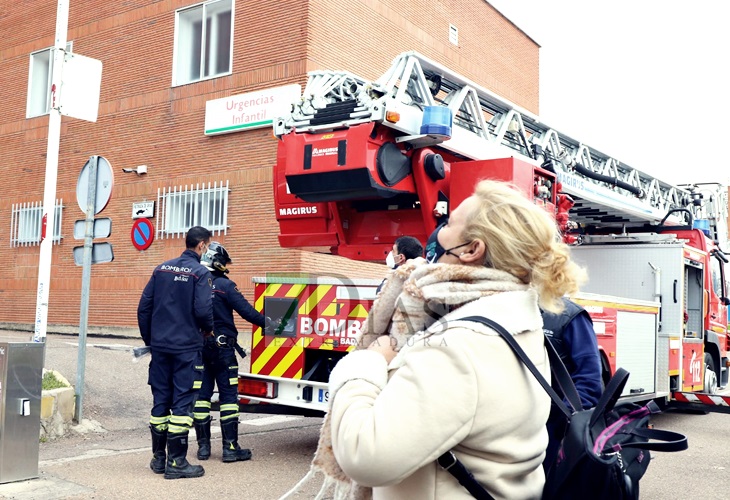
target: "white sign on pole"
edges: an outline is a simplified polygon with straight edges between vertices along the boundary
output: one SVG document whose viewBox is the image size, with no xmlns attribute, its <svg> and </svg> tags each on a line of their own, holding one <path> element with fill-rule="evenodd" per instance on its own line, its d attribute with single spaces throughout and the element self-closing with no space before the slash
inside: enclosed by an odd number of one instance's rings
<svg viewBox="0 0 730 500">
<path fill-rule="evenodd" d="M 148 201 L 144 202 L 133 202 L 132 217 L 133 219 L 144 218 L 150 218 L 154 216 L 154 201 Z"/>
<path fill-rule="evenodd" d="M 95 210 L 94 215 L 98 214 L 106 207 L 110 200 L 114 184 L 114 178 L 111 166 L 107 159 L 98 155 L 95 189 Z M 76 192 L 78 204 L 82 212 L 86 212 L 89 185 L 90 169 L 92 160 L 90 158 L 84 165 L 78 178 Z"/>
<path fill-rule="evenodd" d="M 93 239 L 102 238 L 108 238 L 111 233 L 112 220 L 109 218 L 96 218 L 93 222 Z M 74 224 L 74 239 L 85 239 L 86 224 L 86 220 L 76 220 Z"/>
<path fill-rule="evenodd" d="M 60 109 L 62 115 L 69 116 L 91 122 L 96 122 L 98 114 L 102 66 L 102 62 L 98 60 L 72 53 L 66 53 L 62 77 L 62 99 Z"/>
<path fill-rule="evenodd" d="M 92 251 L 90 264 L 94 264 L 112 262 L 114 259 L 112 243 L 105 242 L 101 243 L 92 243 Z M 78 246 L 73 248 L 73 254 L 76 266 L 83 266 L 84 264 L 83 260 L 84 254 L 84 246 Z"/>
<path fill-rule="evenodd" d="M 204 135 L 215 135 L 272 126 L 273 120 L 288 112 L 293 102 L 301 97 L 301 85 L 293 84 L 214 100 L 206 102 L 205 124 Z"/>
</svg>

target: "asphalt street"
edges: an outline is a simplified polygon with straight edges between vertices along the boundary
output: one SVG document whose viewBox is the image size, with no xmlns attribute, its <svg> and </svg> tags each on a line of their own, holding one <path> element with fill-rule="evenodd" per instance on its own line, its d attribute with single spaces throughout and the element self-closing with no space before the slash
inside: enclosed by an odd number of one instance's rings
<svg viewBox="0 0 730 500">
<path fill-rule="evenodd" d="M 317 442 L 321 419 L 242 414 L 239 430 L 239 444 L 253 450 L 253 461 L 224 464 L 220 461 L 220 429 L 214 420 L 211 460 L 202 463 L 207 471 L 201 479 L 167 480 L 148 469 L 151 456 L 148 425 L 151 397 L 146 377 L 149 357 L 135 364 L 130 349 L 144 344 L 137 338 L 113 338 L 88 336 L 86 345 L 83 417 L 82 424 L 73 427 L 64 437 L 41 443 L 39 453 L 39 479 L 0 484 L 0 498 L 21 500 L 155 498 L 197 498 L 230 496 L 255 500 L 277 499 L 306 474 Z M 73 385 L 77 384 L 79 340 L 76 336 L 51 334 L 47 337 L 44 367 L 60 371 Z M 31 340 L 28 332 L 0 332 L 1 341 L 24 342 Z M 297 498 L 314 498 L 317 489 L 311 488 Z M 197 446 L 193 443 L 188 457 L 194 464 Z"/>
<path fill-rule="evenodd" d="M 61 438 L 41 443 L 39 453 L 39 478 L 0 485 L 0 498 L 21 500 L 92 499 L 173 499 L 229 497 L 251 500 L 276 500 L 297 483 L 307 472 L 316 447 L 321 419 L 309 418 L 242 414 L 239 435 L 241 446 L 252 448 L 254 457 L 252 461 L 227 464 L 220 462 L 220 428 L 213 424 L 213 454 L 210 460 L 202 463 L 207 471 L 201 479 L 165 480 L 149 470 L 151 456 L 148 424 L 151 396 L 146 381 L 148 360 L 133 364 L 131 348 L 143 345 L 139 338 L 91 337 L 87 338 L 84 393 L 83 422 Z M 730 420 L 730 415 L 713 413 L 707 415 L 668 412 L 651 419 L 656 428 L 672 430 L 687 434 L 690 449 L 677 453 L 652 453 L 651 465 L 641 482 L 641 500 L 682 500 L 688 498 L 723 500 L 730 498 L 730 452 L 724 432 Z M 57 370 L 75 385 L 78 363 L 78 337 L 68 335 L 49 335 L 46 345 L 45 367 Z M 305 487 L 296 499 L 314 499 L 321 483 L 321 477 Z M 25 342 L 31 338 L 27 332 L 0 332 L 1 340 Z M 196 445 L 192 444 L 189 457 L 194 464 Z M 244 360 L 242 369 L 249 368 Z"/>
</svg>

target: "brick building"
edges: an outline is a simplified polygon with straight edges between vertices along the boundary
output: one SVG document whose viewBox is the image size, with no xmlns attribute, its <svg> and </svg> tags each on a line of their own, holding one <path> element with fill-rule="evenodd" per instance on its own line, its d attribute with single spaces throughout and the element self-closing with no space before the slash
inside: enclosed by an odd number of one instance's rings
<svg viewBox="0 0 730 500">
<path fill-rule="evenodd" d="M 48 331 L 78 331 L 82 268 L 75 265 L 71 249 L 83 243 L 73 238 L 74 221 L 84 218 L 76 199 L 76 184 L 81 169 L 92 154 L 107 158 L 115 175 L 111 201 L 99 216 L 112 218 L 112 235 L 103 241 L 113 243 L 114 262 L 93 265 L 89 319 L 90 332 L 136 327 L 136 308 L 140 293 L 156 264 L 180 254 L 184 248 L 184 232 L 192 222 L 182 209 L 186 202 L 180 191 L 212 209 L 205 219 L 192 221 L 216 229 L 214 238 L 225 245 L 233 257 L 232 275 L 246 296 L 252 297 L 251 277 L 273 272 L 338 272 L 349 277 L 381 277 L 386 270 L 383 265 L 357 262 L 315 252 L 279 248 L 271 182 L 277 144 L 269 127 L 216 135 L 205 135 L 206 102 L 306 82 L 306 72 L 322 68 L 344 69 L 373 80 L 383 73 L 397 54 L 414 49 L 534 113 L 538 112 L 538 44 L 484 0 L 420 2 L 409 0 L 305 0 L 244 2 L 233 0 L 201 2 L 180 0 L 108 2 L 96 0 L 70 0 L 68 48 L 75 53 L 103 61 L 103 74 L 97 123 L 64 117 L 62 122 L 57 191 L 57 242 L 53 248 L 48 319 Z M 34 322 L 38 281 L 40 215 L 43 196 L 48 130 L 50 64 L 56 18 L 56 2 L 30 0 L 21 8 L 8 0 L 0 0 L 0 32 L 4 34 L 0 47 L 0 100 L 5 105 L 0 121 L 0 169 L 5 191 L 0 203 L 0 219 L 5 228 L 0 239 L 0 326 L 30 328 Z M 136 250 L 130 239 L 133 203 L 154 201 L 155 242 L 146 251 Z M 147 175 L 122 172 L 146 164 Z"/>
</svg>

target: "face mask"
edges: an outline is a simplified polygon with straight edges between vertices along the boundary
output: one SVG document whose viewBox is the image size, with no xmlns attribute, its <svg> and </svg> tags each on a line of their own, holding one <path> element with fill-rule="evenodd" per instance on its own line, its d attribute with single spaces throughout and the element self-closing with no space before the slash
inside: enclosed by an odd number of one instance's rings
<svg viewBox="0 0 730 500">
<path fill-rule="evenodd" d="M 391 269 L 395 269 L 396 265 L 394 257 L 392 251 L 387 255 L 385 263 Z"/>
<path fill-rule="evenodd" d="M 470 243 L 465 243 L 446 249 L 438 242 L 438 234 L 446 223 L 442 223 L 431 234 L 427 241 L 425 249 L 425 255 L 426 261 L 430 264 L 437 263 L 444 254 L 449 254 L 458 258 L 458 255 L 452 253 L 451 251 L 458 248 L 468 245 Z"/>
</svg>

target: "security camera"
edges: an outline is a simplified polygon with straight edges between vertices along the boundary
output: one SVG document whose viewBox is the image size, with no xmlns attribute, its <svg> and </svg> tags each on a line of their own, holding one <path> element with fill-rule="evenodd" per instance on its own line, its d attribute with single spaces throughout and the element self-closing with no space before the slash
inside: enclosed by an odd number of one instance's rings
<svg viewBox="0 0 730 500">
<path fill-rule="evenodd" d="M 143 175 L 147 173 L 147 166 L 145 165 L 141 165 L 135 168 L 122 168 L 123 172 L 127 173 L 131 173 L 133 172 L 137 174 L 138 176 Z"/>
</svg>

